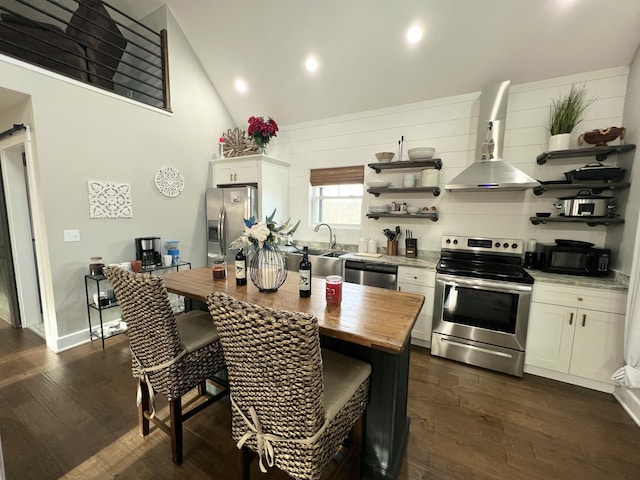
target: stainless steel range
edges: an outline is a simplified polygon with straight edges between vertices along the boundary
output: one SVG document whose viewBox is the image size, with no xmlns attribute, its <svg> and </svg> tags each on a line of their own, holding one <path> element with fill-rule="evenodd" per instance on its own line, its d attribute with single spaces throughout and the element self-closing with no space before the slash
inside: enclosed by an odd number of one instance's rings
<svg viewBox="0 0 640 480">
<path fill-rule="evenodd" d="M 525 244 L 522 240 L 514 239 L 446 235 L 442 238 L 440 259 L 437 267 L 434 306 L 431 354 L 522 377 L 531 293 L 534 279 L 520 266 Z"/>
</svg>

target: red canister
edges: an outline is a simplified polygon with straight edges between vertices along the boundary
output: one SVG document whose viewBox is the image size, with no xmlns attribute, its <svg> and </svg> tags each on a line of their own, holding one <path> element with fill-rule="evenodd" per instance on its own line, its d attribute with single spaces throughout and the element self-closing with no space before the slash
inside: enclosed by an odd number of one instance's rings
<svg viewBox="0 0 640 480">
<path fill-rule="evenodd" d="M 331 275 L 326 278 L 326 300 L 328 305 L 340 305 L 342 297 L 342 286 L 343 280 L 341 276 L 335 275 Z"/>
</svg>

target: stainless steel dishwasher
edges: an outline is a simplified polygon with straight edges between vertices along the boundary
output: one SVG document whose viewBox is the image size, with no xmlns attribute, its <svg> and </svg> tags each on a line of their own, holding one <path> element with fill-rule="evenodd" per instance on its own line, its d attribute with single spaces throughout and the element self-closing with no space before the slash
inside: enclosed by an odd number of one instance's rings
<svg viewBox="0 0 640 480">
<path fill-rule="evenodd" d="M 346 282 L 395 290 L 397 289 L 397 267 L 396 265 L 366 261 L 352 260 L 345 260 L 345 273 L 344 277 Z"/>
</svg>

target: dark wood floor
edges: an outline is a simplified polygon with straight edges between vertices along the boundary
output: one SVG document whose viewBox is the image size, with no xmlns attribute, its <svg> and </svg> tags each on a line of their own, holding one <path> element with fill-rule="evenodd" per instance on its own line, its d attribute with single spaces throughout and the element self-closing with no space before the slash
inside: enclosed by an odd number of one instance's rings
<svg viewBox="0 0 640 480">
<path fill-rule="evenodd" d="M 171 462 L 168 436 L 157 430 L 144 439 L 136 433 L 135 382 L 131 376 L 127 337 L 123 335 L 109 339 L 103 352 L 98 341 L 57 355 L 48 351 L 42 339 L 29 331 L 14 330 L 0 320 L 0 428 L 7 480 L 88 479 L 239 479 L 239 454 L 230 438 L 230 418 L 228 402 L 219 403 L 186 422 L 184 464 L 176 468 Z M 527 375 L 520 379 L 432 357 L 426 349 L 413 348 L 411 356 L 409 411 L 412 425 L 399 479 L 586 480 L 640 479 L 640 431 L 612 396 Z M 267 475 L 255 474 L 255 479 L 282 479 L 286 476 L 272 470 Z"/>
</svg>

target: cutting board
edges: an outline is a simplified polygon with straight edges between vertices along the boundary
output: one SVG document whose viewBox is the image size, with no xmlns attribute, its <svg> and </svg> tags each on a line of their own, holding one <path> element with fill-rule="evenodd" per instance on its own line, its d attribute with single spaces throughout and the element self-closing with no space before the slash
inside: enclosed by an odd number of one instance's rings
<svg viewBox="0 0 640 480">
<path fill-rule="evenodd" d="M 382 254 L 378 253 L 354 253 L 355 256 L 370 257 L 377 258 L 382 256 Z"/>
</svg>

